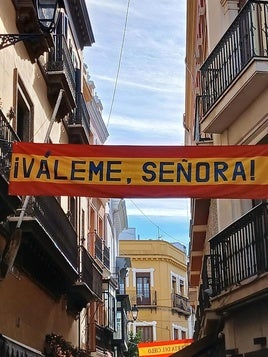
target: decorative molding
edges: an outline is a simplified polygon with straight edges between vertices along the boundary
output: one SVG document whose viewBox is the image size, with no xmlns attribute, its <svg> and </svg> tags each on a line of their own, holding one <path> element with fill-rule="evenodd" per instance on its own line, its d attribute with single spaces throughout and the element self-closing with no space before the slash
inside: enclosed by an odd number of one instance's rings
<svg viewBox="0 0 268 357">
<path fill-rule="evenodd" d="M 156 260 L 168 263 L 170 263 L 176 267 L 182 270 L 186 270 L 187 267 L 185 263 L 183 262 L 177 261 L 174 259 L 173 258 L 159 257 L 157 259 L 154 257 L 146 257 L 146 259 L 145 260 L 143 256 L 142 258 L 136 257 L 132 257 L 130 258 L 134 261 L 156 261 Z M 201 252 L 200 254 L 202 255 Z"/>
<path fill-rule="evenodd" d="M 220 0 L 222 7 L 224 7 L 224 13 L 226 13 L 231 10 L 232 11 L 238 11 L 239 7 L 238 8 L 239 2 L 238 0 Z"/>
</svg>

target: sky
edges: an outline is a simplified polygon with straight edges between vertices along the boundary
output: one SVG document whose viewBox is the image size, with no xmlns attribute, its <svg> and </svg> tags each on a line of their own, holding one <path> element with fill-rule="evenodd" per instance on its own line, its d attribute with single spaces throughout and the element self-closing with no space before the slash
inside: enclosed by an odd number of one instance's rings
<svg viewBox="0 0 268 357">
<path fill-rule="evenodd" d="M 91 23 L 95 39 L 95 43 L 90 47 L 85 49 L 85 62 L 88 67 L 90 78 L 95 83 L 95 92 L 101 100 L 103 107 L 103 118 L 108 128 L 109 136 L 106 145 L 163 145 L 171 146 L 184 144 L 183 114 L 184 110 L 185 52 L 185 34 L 186 0 L 86 0 Z M 189 235 L 189 199 L 126 199 L 128 226 L 136 229 L 136 235 L 141 239 L 162 239 L 172 243 L 177 242 L 182 243 L 188 247 Z"/>
</svg>

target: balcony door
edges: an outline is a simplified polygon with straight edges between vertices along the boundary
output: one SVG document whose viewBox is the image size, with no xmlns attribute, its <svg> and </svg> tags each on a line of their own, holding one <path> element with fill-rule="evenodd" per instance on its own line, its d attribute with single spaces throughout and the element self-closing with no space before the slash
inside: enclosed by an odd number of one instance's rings
<svg viewBox="0 0 268 357">
<path fill-rule="evenodd" d="M 27 91 L 22 79 L 19 75 L 17 69 L 14 70 L 14 78 L 16 90 L 16 93 L 14 105 L 15 110 L 14 113 L 14 117 L 12 114 L 12 107 L 8 115 L 10 120 L 15 120 L 13 124 L 11 121 L 11 125 L 15 127 L 17 135 L 18 135 L 21 141 L 27 142 L 33 140 L 33 104 Z M 41 123 L 38 124 L 41 125 Z"/>
<path fill-rule="evenodd" d="M 151 285 L 150 278 L 150 273 L 145 272 L 143 273 L 136 273 L 136 291 L 137 301 L 137 305 L 150 305 L 151 303 L 151 298 L 150 289 Z"/>
</svg>

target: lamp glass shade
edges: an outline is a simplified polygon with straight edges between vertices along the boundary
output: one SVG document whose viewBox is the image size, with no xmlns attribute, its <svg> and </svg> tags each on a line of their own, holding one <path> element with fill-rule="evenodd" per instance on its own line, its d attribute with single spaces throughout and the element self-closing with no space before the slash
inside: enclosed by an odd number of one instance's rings
<svg viewBox="0 0 268 357">
<path fill-rule="evenodd" d="M 138 309 L 135 303 L 134 306 L 133 306 L 131 311 L 132 313 L 132 317 L 134 321 L 136 321 L 138 316 Z"/>
<path fill-rule="evenodd" d="M 36 0 L 36 9 L 39 23 L 41 28 L 43 32 L 50 32 L 54 29 L 55 23 L 55 19 L 56 11 L 58 3 L 58 0 Z"/>
</svg>

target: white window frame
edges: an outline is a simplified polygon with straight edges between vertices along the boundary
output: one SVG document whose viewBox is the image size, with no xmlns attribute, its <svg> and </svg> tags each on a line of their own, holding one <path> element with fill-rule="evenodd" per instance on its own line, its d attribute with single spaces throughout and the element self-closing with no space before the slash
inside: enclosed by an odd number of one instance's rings
<svg viewBox="0 0 268 357">
<path fill-rule="evenodd" d="M 186 288 L 187 290 L 186 283 L 186 278 L 182 276 L 171 271 L 170 274 L 170 282 L 171 292 L 172 290 L 172 278 L 175 278 L 176 280 L 176 291 L 173 292 L 176 293 L 180 295 L 185 296 L 186 294 Z M 183 281 L 183 291 L 181 291 L 180 281 Z"/>
<path fill-rule="evenodd" d="M 133 332 L 135 336 L 137 332 L 137 327 L 150 326 L 154 327 L 153 328 L 153 341 L 156 341 L 157 339 L 156 330 L 157 326 L 157 322 L 156 321 L 146 322 L 148 321 L 145 321 L 141 322 L 134 322 L 133 327 Z"/>
<path fill-rule="evenodd" d="M 154 287 L 154 273 L 155 269 L 153 268 L 146 269 L 142 269 L 132 268 L 133 280 L 133 287 L 136 287 L 136 274 L 139 273 L 150 273 L 150 281 L 151 287 Z"/>
<path fill-rule="evenodd" d="M 183 326 L 172 323 L 172 338 L 174 341 L 174 331 L 175 329 L 179 331 L 178 332 L 179 339 L 182 339 L 182 331 L 186 333 L 186 338 L 188 338 L 188 332 L 187 328 L 183 327 Z"/>
</svg>

